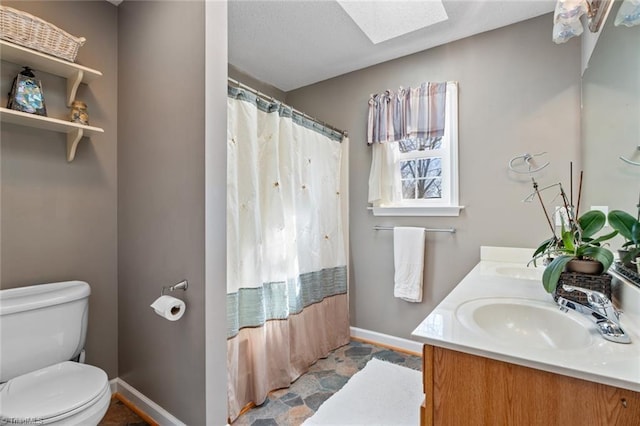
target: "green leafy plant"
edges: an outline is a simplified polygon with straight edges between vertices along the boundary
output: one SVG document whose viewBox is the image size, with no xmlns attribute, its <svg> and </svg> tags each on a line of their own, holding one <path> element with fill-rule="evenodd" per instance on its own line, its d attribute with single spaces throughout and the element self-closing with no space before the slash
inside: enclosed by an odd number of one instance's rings
<svg viewBox="0 0 640 426">
<path fill-rule="evenodd" d="M 634 217 L 630 214 L 621 210 L 612 210 L 608 215 L 609 224 L 614 229 L 625 239 L 625 242 L 621 248 L 627 252 L 620 260 L 624 263 L 628 263 L 640 256 L 640 206 L 639 208 L 638 217 Z"/>
<path fill-rule="evenodd" d="M 575 225 L 567 229 L 562 225 L 561 237 L 552 244 L 545 242 L 534 252 L 534 257 L 541 255 L 554 258 L 546 267 L 543 273 L 542 280 L 543 286 L 547 292 L 552 293 L 556 289 L 558 281 L 567 264 L 573 260 L 592 260 L 601 263 L 603 267 L 603 271 L 607 271 L 614 259 L 612 252 L 600 244 L 616 236 L 617 231 L 594 238 L 595 234 L 601 230 L 606 222 L 606 215 L 600 211 L 589 211 L 575 221 Z"/>
<path fill-rule="evenodd" d="M 606 222 L 607 216 L 601 211 L 590 210 L 576 219 L 576 213 L 562 188 L 562 184 L 557 184 L 564 204 L 563 208 L 567 219 L 562 221 L 560 235 L 557 234 L 541 198 L 537 183 L 534 180 L 534 190 L 540 201 L 553 235 L 552 237 L 542 242 L 533 254 L 532 262 L 535 266 L 538 260 L 543 259 L 549 261 L 543 273 L 542 280 L 543 286 L 547 292 L 551 293 L 555 291 L 561 274 L 571 260 L 592 260 L 602 264 L 603 272 L 608 270 L 614 259 L 613 253 L 601 244 L 618 234 L 617 229 L 610 233 L 597 237 L 596 234 L 602 230 Z"/>
</svg>

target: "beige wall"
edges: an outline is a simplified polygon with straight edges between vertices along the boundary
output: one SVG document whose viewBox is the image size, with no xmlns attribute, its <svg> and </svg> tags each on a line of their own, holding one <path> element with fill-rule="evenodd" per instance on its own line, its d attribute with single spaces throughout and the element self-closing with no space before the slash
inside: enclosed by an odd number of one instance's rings
<svg viewBox="0 0 640 426">
<path fill-rule="evenodd" d="M 228 74 L 231 78 L 260 92 L 282 102 L 286 102 L 286 92 L 283 91 L 271 85 L 265 83 L 252 77 L 248 74 L 243 72 L 234 66 L 230 64 L 228 66 Z"/>
<path fill-rule="evenodd" d="M 119 167 L 118 171 L 119 311 L 119 373 L 120 377 L 184 422 L 191 425 L 205 425 L 205 296 L 212 297 L 205 289 L 205 7 L 203 1 L 189 2 L 176 1 L 146 2 L 125 1 L 119 8 Z M 217 420 L 212 424 L 223 424 L 226 417 L 226 384 L 224 376 L 226 343 L 224 336 L 225 325 L 223 319 L 207 331 L 213 339 L 208 353 L 215 365 L 217 381 L 209 390 L 210 418 Z M 186 300 L 186 314 L 177 322 L 167 321 L 154 314 L 149 305 L 160 293 L 162 286 L 174 284 L 183 279 L 189 280 L 189 290 L 176 296 Z M 215 158 L 226 159 L 225 134 L 226 100 L 223 89 L 219 100 L 208 113 L 214 117 Z M 216 68 L 215 87 L 226 87 L 226 34 L 216 34 L 214 46 L 207 46 L 208 53 L 221 61 Z M 224 313 L 224 256 L 217 258 L 223 268 L 207 277 L 217 287 L 208 290 L 220 293 L 209 309 Z M 208 213 L 213 223 L 224 223 L 226 205 L 222 203 Z M 218 171 L 217 187 L 207 189 L 221 194 L 224 201 L 225 167 Z M 214 249 L 226 248 L 224 237 L 212 244 Z"/>
<path fill-rule="evenodd" d="M 287 102 L 300 110 L 348 131 L 351 139 L 350 160 L 350 228 L 351 250 L 350 313 L 353 326 L 407 338 L 415 327 L 479 260 L 479 246 L 486 245 L 532 247 L 547 237 L 546 222 L 538 204 L 525 204 L 520 201 L 532 190 L 528 178 L 510 174 L 506 165 L 515 154 L 546 152 L 551 165 L 539 176 L 541 183 L 548 184 L 568 179 L 569 162 L 573 160 L 579 168 L 580 73 L 579 42 L 574 41 L 558 46 L 551 41 L 552 17 L 547 15 L 532 20 L 465 39 L 423 52 L 381 64 L 287 93 Z M 458 218 L 375 218 L 367 208 L 367 186 L 371 152 L 365 143 L 367 103 L 370 93 L 416 85 L 422 81 L 454 80 L 459 82 L 460 202 L 466 207 Z M 375 224 L 457 228 L 456 234 L 427 234 L 424 302 L 413 304 L 393 298 L 393 259 L 392 232 L 372 230 Z"/>
<path fill-rule="evenodd" d="M 1 262 L 0 287 L 6 288 L 66 280 L 84 280 L 91 285 L 89 326 L 86 346 L 88 362 L 104 369 L 111 379 L 118 374 L 117 322 L 117 9 L 107 2 L 45 1 L 3 1 L 2 4 L 34 14 L 77 36 L 86 37 L 87 41 L 79 51 L 76 62 L 101 71 L 104 75 L 89 85 L 81 85 L 76 98 L 87 103 L 91 124 L 103 128 L 105 132 L 80 142 L 74 162 L 66 163 L 66 135 L 3 123 L 1 131 Z M 42 82 L 49 117 L 66 119 L 68 113 L 64 99 L 66 84 L 62 78 L 36 71 Z M 5 107 L 12 80 L 21 67 L 2 61 L 0 104 Z"/>
</svg>

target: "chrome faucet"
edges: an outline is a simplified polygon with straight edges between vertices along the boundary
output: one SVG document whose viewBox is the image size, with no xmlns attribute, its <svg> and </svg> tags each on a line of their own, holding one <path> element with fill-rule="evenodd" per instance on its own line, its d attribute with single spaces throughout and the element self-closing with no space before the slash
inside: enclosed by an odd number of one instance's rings
<svg viewBox="0 0 640 426">
<path fill-rule="evenodd" d="M 585 305 L 559 296 L 556 302 L 560 305 L 560 309 L 566 312 L 570 309 L 585 315 L 593 321 L 604 338 L 610 341 L 618 343 L 631 343 L 631 339 L 624 331 L 620 325 L 619 317 L 619 313 L 615 308 L 612 303 L 603 293 L 596 291 L 564 284 L 562 288 L 568 292 L 577 291 L 583 293 L 587 296 L 587 304 Z"/>
</svg>

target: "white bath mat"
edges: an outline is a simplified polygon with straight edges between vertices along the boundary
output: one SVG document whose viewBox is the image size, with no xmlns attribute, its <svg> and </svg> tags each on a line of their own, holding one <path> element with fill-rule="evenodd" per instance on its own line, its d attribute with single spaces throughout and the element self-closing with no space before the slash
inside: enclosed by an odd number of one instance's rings
<svg viewBox="0 0 640 426">
<path fill-rule="evenodd" d="M 367 364 L 362 370 L 357 373 L 346 383 L 344 387 L 322 404 L 314 415 L 305 421 L 304 425 L 344 426 L 349 425 L 391 425 L 395 426 L 408 425 L 414 426 L 419 424 L 419 412 L 424 396 L 422 392 L 422 373 L 408 368 L 373 358 Z"/>
</svg>

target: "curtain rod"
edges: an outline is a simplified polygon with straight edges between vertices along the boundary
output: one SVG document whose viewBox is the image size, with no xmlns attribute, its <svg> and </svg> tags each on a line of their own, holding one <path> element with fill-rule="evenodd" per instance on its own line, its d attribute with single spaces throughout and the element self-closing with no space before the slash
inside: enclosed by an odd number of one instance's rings
<svg viewBox="0 0 640 426">
<path fill-rule="evenodd" d="M 266 101 L 279 103 L 285 107 L 290 109 L 303 117 L 341 134 L 345 137 L 348 137 L 348 132 L 337 128 L 326 123 L 316 118 L 312 117 L 307 114 L 296 109 L 286 104 L 247 85 L 241 82 L 230 77 L 228 77 L 228 81 L 243 89 L 247 90 Z"/>
<path fill-rule="evenodd" d="M 455 233 L 457 229 L 453 228 L 423 228 L 425 232 L 442 232 Z M 376 225 L 372 228 L 375 230 L 393 230 L 394 228 L 395 227 L 388 226 L 384 226 Z"/>
</svg>

